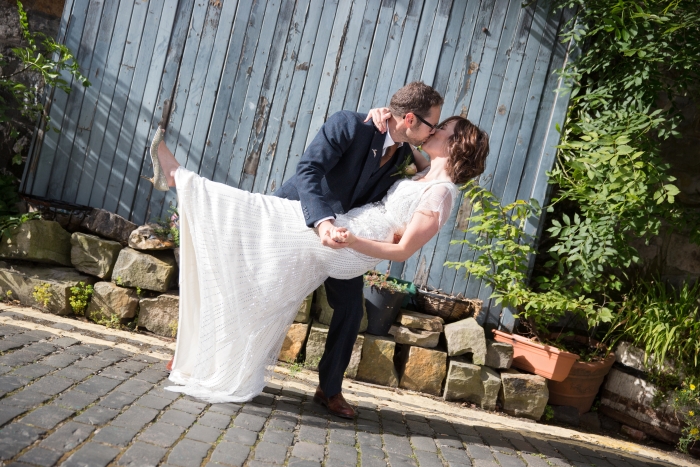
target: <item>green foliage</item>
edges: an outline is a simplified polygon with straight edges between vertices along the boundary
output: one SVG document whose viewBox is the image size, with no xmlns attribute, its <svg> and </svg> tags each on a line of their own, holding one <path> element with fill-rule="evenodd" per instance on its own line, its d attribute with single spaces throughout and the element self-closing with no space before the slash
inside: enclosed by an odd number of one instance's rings
<svg viewBox="0 0 700 467">
<path fill-rule="evenodd" d="M 667 358 L 687 373 L 700 375 L 700 313 L 699 309 L 700 297 L 700 283 L 692 285 L 685 284 L 677 289 L 660 281 L 642 281 L 632 289 L 622 302 L 610 334 L 615 336 L 615 340 L 624 339 L 645 351 L 647 356 L 653 356 L 655 361 L 647 363 L 661 370 L 663 363 Z"/>
<path fill-rule="evenodd" d="M 9 229 L 14 228 L 29 220 L 41 218 L 40 212 L 35 212 L 18 215 L 16 205 L 20 200 L 17 190 L 17 180 L 15 176 L 10 173 L 4 173 L 0 172 L 0 238 L 7 233 Z"/>
<path fill-rule="evenodd" d="M 609 309 L 597 306 L 593 300 L 580 295 L 572 295 L 570 291 L 553 289 L 536 291 L 527 286 L 527 280 L 530 255 L 534 253 L 533 238 L 525 233 L 525 224 L 529 218 L 540 216 L 540 209 L 535 199 L 528 202 L 521 200 L 502 206 L 496 196 L 474 182 L 468 182 L 465 195 L 473 207 L 466 239 L 452 242 L 459 244 L 465 244 L 476 253 L 475 259 L 462 262 L 447 262 L 446 266 L 458 269 L 464 267 L 468 273 L 487 282 L 493 289 L 491 296 L 497 304 L 517 309 L 519 317 L 529 326 L 532 333 L 541 336 L 548 332 L 547 327 L 557 322 L 568 311 L 585 319 L 590 327 L 595 327 L 601 322 L 609 322 L 612 316 Z"/>
<path fill-rule="evenodd" d="M 377 271 L 370 271 L 365 273 L 363 277 L 365 287 L 371 287 L 388 290 L 392 292 L 407 293 L 409 289 L 409 284 L 400 282 L 397 279 L 389 277 L 388 275 L 382 274 Z"/>
<path fill-rule="evenodd" d="M 163 241 L 172 241 L 175 245 L 179 247 L 180 240 L 179 235 L 179 216 L 177 207 L 171 205 L 168 211 L 171 216 L 167 219 L 161 218 L 156 218 L 154 222 L 158 227 L 154 228 L 154 234 Z"/>
<path fill-rule="evenodd" d="M 110 314 L 108 317 L 101 309 L 91 313 L 89 317 L 91 320 L 97 324 L 102 325 L 108 328 L 119 329 L 121 328 L 121 320 L 117 314 Z"/>
<path fill-rule="evenodd" d="M 172 320 L 168 325 L 169 328 L 171 333 L 171 337 L 175 338 L 177 336 L 178 328 L 178 321 L 176 320 Z"/>
<path fill-rule="evenodd" d="M 558 186 L 552 204 L 562 203 L 568 211 L 551 216 L 548 232 L 553 243 L 549 250 L 551 258 L 538 281 L 543 290 L 565 290 L 570 296 L 584 296 L 594 300 L 600 308 L 614 308 L 628 282 L 626 270 L 640 261 L 637 250 L 630 245 L 630 237 L 647 239 L 659 233 L 664 220 L 672 228 L 689 229 L 695 222 L 675 201 L 679 191 L 666 163 L 658 156 L 661 143 L 670 136 L 678 136 L 676 129 L 681 117 L 673 103 L 675 98 L 697 91 L 697 71 L 700 67 L 700 12 L 697 1 L 687 0 L 639 2 L 631 1 L 578 0 L 559 4 L 578 7 L 577 13 L 562 36 L 563 41 L 574 40 L 583 51 L 579 58 L 567 64 L 560 74 L 571 84 L 571 101 L 558 152 L 558 163 L 550 175 L 550 182 Z M 659 107 L 659 97 L 665 97 L 670 104 Z"/>
<path fill-rule="evenodd" d="M 543 415 L 543 419 L 546 421 L 550 421 L 554 419 L 554 411 L 552 406 L 550 405 L 546 405 Z"/>
<path fill-rule="evenodd" d="M 81 281 L 77 285 L 70 288 L 71 294 L 72 294 L 69 298 L 69 303 L 75 314 L 79 315 L 83 315 L 87 307 L 94 290 L 92 284 L 86 284 Z"/>
<path fill-rule="evenodd" d="M 696 379 L 684 382 L 679 390 L 675 394 L 672 404 L 677 416 L 685 420 L 685 424 L 682 430 L 678 446 L 680 450 L 687 452 L 690 445 L 696 442 L 700 442 L 700 380 Z"/>
<path fill-rule="evenodd" d="M 41 101 L 42 86 L 28 85 L 24 76 L 34 74 L 39 76 L 43 85 L 54 87 L 69 93 L 71 89 L 68 80 L 71 76 L 85 88 L 91 84 L 80 72 L 79 67 L 71 51 L 64 45 L 58 43 L 53 39 L 41 33 L 30 31 L 26 13 L 21 2 L 17 1 L 20 29 L 24 45 L 11 49 L 11 56 L 7 57 L 0 54 L 0 101 L 0 124 L 9 125 L 11 137 L 15 139 L 19 137 L 18 127 L 29 125 L 23 124 L 17 117 L 16 113 L 33 123 L 43 114 L 47 124 L 49 118 Z M 13 162 L 17 164 L 21 163 L 21 147 L 16 147 Z M 6 74 L 4 70 L 14 70 Z"/>
<path fill-rule="evenodd" d="M 36 302 L 41 304 L 45 307 L 47 307 L 50 301 L 51 297 L 51 285 L 48 283 L 43 283 L 35 287 L 32 295 Z"/>
</svg>

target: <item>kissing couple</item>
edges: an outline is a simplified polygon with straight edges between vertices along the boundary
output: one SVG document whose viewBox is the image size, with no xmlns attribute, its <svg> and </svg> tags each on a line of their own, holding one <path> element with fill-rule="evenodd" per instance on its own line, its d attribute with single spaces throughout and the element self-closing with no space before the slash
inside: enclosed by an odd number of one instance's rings
<svg viewBox="0 0 700 467">
<path fill-rule="evenodd" d="M 383 260 L 404 262 L 435 235 L 448 219 L 459 194 L 457 186 L 482 174 L 489 150 L 488 135 L 464 117 L 454 116 L 439 122 L 443 100 L 437 91 L 421 82 L 411 82 L 393 94 L 388 108 L 371 110 L 368 115 L 343 110 L 330 116 L 303 154 L 292 177 L 272 195 L 252 193 L 205 179 L 181 167 L 163 141 L 164 129 L 157 128 L 151 147 L 155 187 L 163 191 L 176 187 L 180 222 L 180 295 L 178 332 L 175 356 L 169 364 L 171 385 L 167 388 L 213 403 L 248 401 L 264 390 L 266 373 L 274 367 L 287 331 L 302 301 L 324 282 L 329 303 L 334 310 L 323 355 L 319 364 L 319 384 L 313 399 L 334 415 L 353 419 L 355 412 L 342 396 L 342 382 L 363 317 L 363 274 Z M 403 179 L 404 167 L 412 160 L 418 173 Z"/>
</svg>

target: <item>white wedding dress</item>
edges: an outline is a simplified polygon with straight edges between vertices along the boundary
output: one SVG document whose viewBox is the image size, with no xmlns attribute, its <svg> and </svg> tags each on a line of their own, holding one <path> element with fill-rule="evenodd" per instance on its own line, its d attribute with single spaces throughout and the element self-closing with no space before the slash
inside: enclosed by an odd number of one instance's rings
<svg viewBox="0 0 700 467">
<path fill-rule="evenodd" d="M 212 402 L 240 402 L 250 400 L 264 389 L 266 372 L 275 364 L 288 328 L 293 321 L 301 302 L 329 277 L 347 279 L 356 277 L 373 268 L 380 260 L 359 253 L 349 248 L 333 249 L 323 246 L 315 229 L 306 228 L 300 202 L 252 193 L 207 180 L 180 167 L 175 174 L 180 221 L 180 296 L 178 333 L 175 356 L 170 380 L 179 385 L 166 388 Z M 392 243 L 395 232 L 401 236 L 415 211 L 438 211 L 441 227 L 448 218 L 458 192 L 452 183 L 443 181 L 421 182 L 422 173 L 411 179 L 403 179 L 394 184 L 382 201 L 350 210 L 347 214 L 337 216 L 336 225 L 346 227 L 357 236 Z"/>
</svg>

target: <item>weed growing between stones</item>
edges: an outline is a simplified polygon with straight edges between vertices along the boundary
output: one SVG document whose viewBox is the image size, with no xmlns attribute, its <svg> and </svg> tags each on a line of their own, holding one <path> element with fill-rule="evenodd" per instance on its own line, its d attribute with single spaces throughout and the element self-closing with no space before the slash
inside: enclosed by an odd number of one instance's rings
<svg viewBox="0 0 700 467">
<path fill-rule="evenodd" d="M 94 291 L 92 284 L 85 284 L 84 282 L 80 281 L 77 286 L 71 287 L 70 290 L 72 294 L 69 298 L 69 302 L 73 312 L 77 315 L 83 315 Z"/>
<path fill-rule="evenodd" d="M 175 338 L 177 336 L 178 326 L 178 321 L 176 320 L 172 320 L 168 325 L 169 328 L 171 332 L 171 337 Z"/>
<path fill-rule="evenodd" d="M 45 307 L 47 307 L 51 297 L 50 288 L 51 287 L 49 283 L 42 283 L 42 284 L 34 287 L 34 291 L 32 295 L 34 299 Z"/>
<path fill-rule="evenodd" d="M 101 308 L 99 311 L 92 312 L 89 317 L 91 320 L 97 324 L 102 325 L 108 328 L 117 329 L 121 329 L 121 320 L 117 314 L 113 314 L 106 316 L 103 312 Z"/>
</svg>

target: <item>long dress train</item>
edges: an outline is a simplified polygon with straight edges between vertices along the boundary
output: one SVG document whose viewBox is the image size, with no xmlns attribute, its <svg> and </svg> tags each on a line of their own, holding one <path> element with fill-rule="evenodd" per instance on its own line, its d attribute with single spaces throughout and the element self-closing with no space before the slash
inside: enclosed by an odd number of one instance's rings
<svg viewBox="0 0 700 467">
<path fill-rule="evenodd" d="M 167 388 L 212 402 L 241 402 L 255 397 L 264 387 L 266 373 L 275 363 L 286 333 L 302 300 L 329 277 L 345 279 L 356 277 L 373 268 L 380 261 L 347 248 L 336 250 L 323 246 L 315 229 L 306 228 L 300 202 L 252 193 L 207 180 L 180 167 L 175 174 L 180 222 L 180 298 L 178 336 L 171 380 L 178 385 Z M 395 184 L 382 202 L 354 209 L 336 219 L 336 225 L 345 226 L 356 235 L 380 241 L 392 241 L 394 233 L 401 234 L 416 210 L 440 211 L 441 226 L 448 217 L 457 192 L 452 183 L 403 180 Z"/>
</svg>

